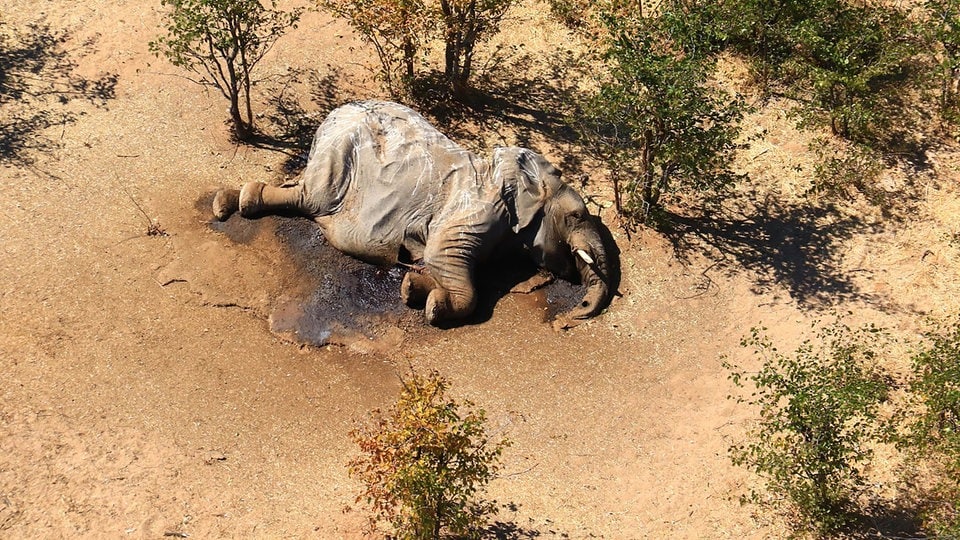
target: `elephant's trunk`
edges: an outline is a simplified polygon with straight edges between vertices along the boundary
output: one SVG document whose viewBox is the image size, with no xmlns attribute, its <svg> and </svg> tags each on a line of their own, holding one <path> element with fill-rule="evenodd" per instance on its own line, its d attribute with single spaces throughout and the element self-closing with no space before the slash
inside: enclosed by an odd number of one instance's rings
<svg viewBox="0 0 960 540">
<path fill-rule="evenodd" d="M 598 233 L 592 230 L 581 230 L 573 233 L 568 241 L 581 278 L 581 282 L 587 286 L 586 292 L 580 303 L 564 316 L 571 320 L 583 320 L 594 316 L 607 306 L 611 298 L 612 285 L 611 280 L 612 276 L 610 258 Z"/>
</svg>

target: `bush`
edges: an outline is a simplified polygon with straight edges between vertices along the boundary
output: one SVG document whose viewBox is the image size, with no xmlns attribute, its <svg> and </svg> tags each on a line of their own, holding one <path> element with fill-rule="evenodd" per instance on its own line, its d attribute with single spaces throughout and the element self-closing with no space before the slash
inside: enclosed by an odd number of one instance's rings
<svg viewBox="0 0 960 540">
<path fill-rule="evenodd" d="M 942 327 L 927 335 L 928 345 L 913 357 L 913 375 L 909 385 L 913 407 L 903 415 L 907 423 L 906 435 L 900 440 L 901 445 L 917 458 L 928 461 L 941 476 L 941 480 L 934 487 L 934 498 L 940 503 L 931 505 L 925 514 L 925 524 L 937 537 L 952 538 L 960 536 L 960 321 Z"/>
<path fill-rule="evenodd" d="M 252 71 L 276 41 L 288 28 L 295 27 L 302 13 L 299 8 L 287 13 L 276 11 L 276 0 L 270 0 L 270 8 L 265 8 L 259 0 L 161 0 L 162 4 L 172 9 L 166 14 L 167 34 L 149 44 L 154 54 L 166 56 L 173 64 L 199 75 L 197 84 L 215 86 L 230 103 L 230 117 L 235 134 L 239 140 L 249 140 L 255 131 L 250 92 L 253 84 Z"/>
<path fill-rule="evenodd" d="M 320 5 L 338 16 L 344 17 L 355 30 L 375 47 L 381 66 L 381 73 L 390 91 L 395 94 L 409 89 L 417 76 L 415 63 L 416 53 L 438 37 L 444 42 L 444 77 L 449 88 L 457 95 L 463 94 L 473 71 L 473 60 L 476 45 L 496 34 L 503 17 L 514 0 L 320 0 Z"/>
<path fill-rule="evenodd" d="M 580 28 L 586 25 L 590 16 L 592 13 L 591 8 L 595 2 L 588 0 L 548 0 L 551 13 L 556 19 L 569 28 L 575 29 Z"/>
<path fill-rule="evenodd" d="M 372 530 L 384 521 L 390 525 L 393 537 L 409 539 L 437 539 L 444 531 L 459 536 L 478 537 L 487 516 L 495 511 L 495 504 L 478 499 L 479 491 L 496 476 L 502 451 L 509 443 L 504 440 L 494 443 L 484 431 L 485 412 L 468 401 L 459 402 L 445 395 L 450 383 L 434 370 L 423 376 L 413 372 L 402 380 L 402 390 L 396 403 L 386 414 L 376 409 L 373 424 L 354 430 L 350 435 L 359 444 L 362 454 L 349 463 L 350 473 L 365 485 L 357 500 L 368 503 L 374 512 L 369 522 Z"/>
<path fill-rule="evenodd" d="M 761 329 L 754 328 L 741 344 L 752 349 L 764 360 L 759 372 L 749 375 L 726 363 L 732 381 L 739 388 L 744 388 L 744 377 L 751 381 L 751 397 L 737 400 L 758 407 L 760 417 L 747 442 L 730 448 L 733 463 L 748 468 L 762 477 L 776 505 L 784 501 L 796 512 L 798 529 L 826 535 L 848 523 L 854 497 L 866 486 L 859 467 L 871 457 L 869 443 L 879 440 L 878 406 L 887 397 L 888 385 L 876 363 L 876 341 L 881 332 L 872 326 L 854 331 L 838 322 L 819 330 L 816 342 L 806 341 L 792 354 L 780 354 Z M 753 489 L 745 501 L 761 503 L 766 500 L 760 492 Z"/>
<path fill-rule="evenodd" d="M 763 83 L 794 99 L 797 104 L 795 111 L 801 126 L 827 126 L 836 135 L 861 143 L 872 143 L 889 136 L 888 132 L 901 117 L 905 108 L 903 97 L 918 82 L 913 69 L 923 48 L 921 37 L 905 14 L 888 3 L 835 0 L 738 0 L 728 4 L 715 33 L 725 36 L 727 43 L 751 60 Z"/>
<path fill-rule="evenodd" d="M 887 192 L 877 185 L 884 168 L 884 162 L 880 153 L 862 145 L 840 145 L 828 142 L 825 138 L 816 138 L 810 146 L 818 158 L 814 173 L 813 192 L 831 197 L 849 199 L 856 193 L 860 193 L 871 203 L 884 209 L 890 208 L 891 204 L 887 197 Z"/>
<path fill-rule="evenodd" d="M 716 64 L 710 49 L 701 47 L 700 37 L 690 32 L 691 27 L 675 24 L 686 18 L 680 10 L 683 2 L 664 2 L 657 16 L 639 16 L 622 3 L 615 3 L 600 10 L 600 18 L 609 36 L 605 56 L 611 65 L 608 77 L 601 84 L 599 91 L 585 100 L 573 123 L 589 150 L 606 163 L 613 180 L 617 211 L 630 222 L 644 220 L 651 211 L 659 206 L 664 193 L 686 189 L 702 192 L 724 189 L 739 177 L 729 169 L 734 152 L 738 147 L 739 123 L 745 109 L 742 99 L 735 98 L 709 84 L 708 79 Z"/>
<path fill-rule="evenodd" d="M 936 75 L 940 84 L 940 108 L 946 119 L 956 122 L 960 119 L 960 73 L 960 5 L 954 0 L 927 0 L 924 4 L 927 16 L 926 30 L 931 43 L 935 45 L 934 50 Z"/>
</svg>

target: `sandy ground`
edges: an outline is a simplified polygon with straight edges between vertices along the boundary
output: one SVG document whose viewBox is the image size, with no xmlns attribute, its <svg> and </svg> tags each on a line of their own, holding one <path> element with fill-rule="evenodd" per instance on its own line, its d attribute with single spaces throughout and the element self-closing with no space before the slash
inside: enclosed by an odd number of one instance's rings
<svg viewBox="0 0 960 540">
<path fill-rule="evenodd" d="M 116 74 L 115 94 L 104 103 L 39 101 L 37 105 L 76 116 L 35 133 L 53 144 L 0 168 L 0 537 L 161 537 L 179 532 L 195 537 L 360 537 L 365 514 L 354 501 L 359 486 L 347 476 L 346 462 L 357 451 L 347 432 L 373 408 L 390 405 L 398 388 L 397 370 L 437 368 L 452 381 L 454 394 L 484 406 L 493 426 L 515 442 L 504 455 L 504 474 L 490 486 L 489 495 L 505 505 L 493 534 L 503 538 L 755 538 L 783 536 L 778 519 L 755 521 L 737 499 L 754 481 L 730 464 L 725 449 L 742 435 L 751 412 L 725 398 L 732 390 L 720 360 L 749 361 L 737 342 L 751 327 L 762 324 L 784 348 L 800 341 L 812 321 L 835 309 L 850 312 L 851 321 L 873 321 L 913 337 L 926 317 L 950 314 L 959 306 L 957 156 L 950 147 L 937 149 L 929 171 L 890 172 L 890 181 L 920 185 L 916 217 L 902 224 L 883 223 L 854 207 L 838 216 L 768 202 L 800 193 L 812 170 L 806 140 L 773 105 L 753 120 L 768 131 L 741 159 L 763 192 L 731 203 L 729 213 L 684 223 L 673 236 L 642 230 L 628 239 L 607 209 L 601 213 L 621 248 L 622 292 L 603 316 L 560 334 L 544 321 L 544 299 L 510 294 L 499 299 L 487 320 L 448 330 L 425 328 L 416 312 L 400 312 L 348 345 L 305 346 L 270 328 L 291 301 L 312 293 L 323 275 L 283 229 L 308 237 L 311 231 L 280 217 L 216 228 L 205 203 L 214 189 L 256 179 L 281 181 L 293 151 L 233 145 L 223 125 L 226 105 L 214 91 L 205 92 L 146 48 L 159 29 L 159 5 L 125 0 L 7 0 L 1 17 L 11 27 L 42 19 L 67 33 L 73 75 L 90 79 Z M 276 90 L 293 67 L 304 73 L 286 89 L 317 122 L 330 107 L 352 98 L 384 96 L 368 69 L 373 55 L 342 25 L 319 13 L 307 13 L 298 29 L 281 39 L 262 66 Z M 526 97 L 517 107 L 490 110 L 477 122 L 450 120 L 451 135 L 479 151 L 498 143 L 526 142 L 560 163 L 570 163 L 573 147 L 542 127 L 553 118 L 534 108 L 571 83 L 542 76 L 501 94 Z M 536 73 L 576 42 L 533 7 L 516 10 L 506 25 L 504 61 L 515 66 L 534 61 Z M 604 197 L 603 177 L 594 177 L 584 191 Z M 147 235 L 150 219 L 167 234 Z"/>
</svg>

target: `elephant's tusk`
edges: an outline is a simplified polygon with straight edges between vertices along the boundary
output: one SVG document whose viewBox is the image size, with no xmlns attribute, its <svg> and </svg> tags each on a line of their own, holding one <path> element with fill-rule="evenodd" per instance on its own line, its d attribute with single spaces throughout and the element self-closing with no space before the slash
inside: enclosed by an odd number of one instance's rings
<svg viewBox="0 0 960 540">
<path fill-rule="evenodd" d="M 588 253 L 581 249 L 575 249 L 575 253 L 580 257 L 589 265 L 593 265 L 595 261 L 593 259 Z"/>
</svg>

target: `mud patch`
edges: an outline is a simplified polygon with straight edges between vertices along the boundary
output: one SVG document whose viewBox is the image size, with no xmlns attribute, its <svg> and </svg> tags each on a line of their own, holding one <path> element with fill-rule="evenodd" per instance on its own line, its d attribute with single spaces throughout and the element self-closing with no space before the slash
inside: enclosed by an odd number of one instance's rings
<svg viewBox="0 0 960 540">
<path fill-rule="evenodd" d="M 261 221 L 242 218 L 239 213 L 235 213 L 228 219 L 222 222 L 211 216 L 211 211 L 213 200 L 216 194 L 216 190 L 209 190 L 194 203 L 194 208 L 204 219 L 208 219 L 209 226 L 214 230 L 223 234 L 233 242 L 246 245 L 251 243 L 257 236 L 261 234 L 264 228 Z"/>
<path fill-rule="evenodd" d="M 545 321 L 549 321 L 554 320 L 557 316 L 574 308 L 583 300 L 587 287 L 583 285 L 575 284 L 562 280 L 557 279 L 550 285 L 534 293 L 542 296 L 542 302 L 545 309 L 546 316 Z"/>
<path fill-rule="evenodd" d="M 383 268 L 365 263 L 343 254 L 326 243 L 318 226 L 308 219 L 273 218 L 277 220 L 276 232 L 277 237 L 294 264 L 309 282 L 308 293 L 280 300 L 269 318 L 271 332 L 299 343 L 316 346 L 331 344 L 345 345 L 359 352 L 374 352 L 398 348 L 406 335 L 402 327 L 422 326 L 422 314 L 407 308 L 401 303 L 399 292 L 405 270 L 399 267 Z"/>
</svg>

